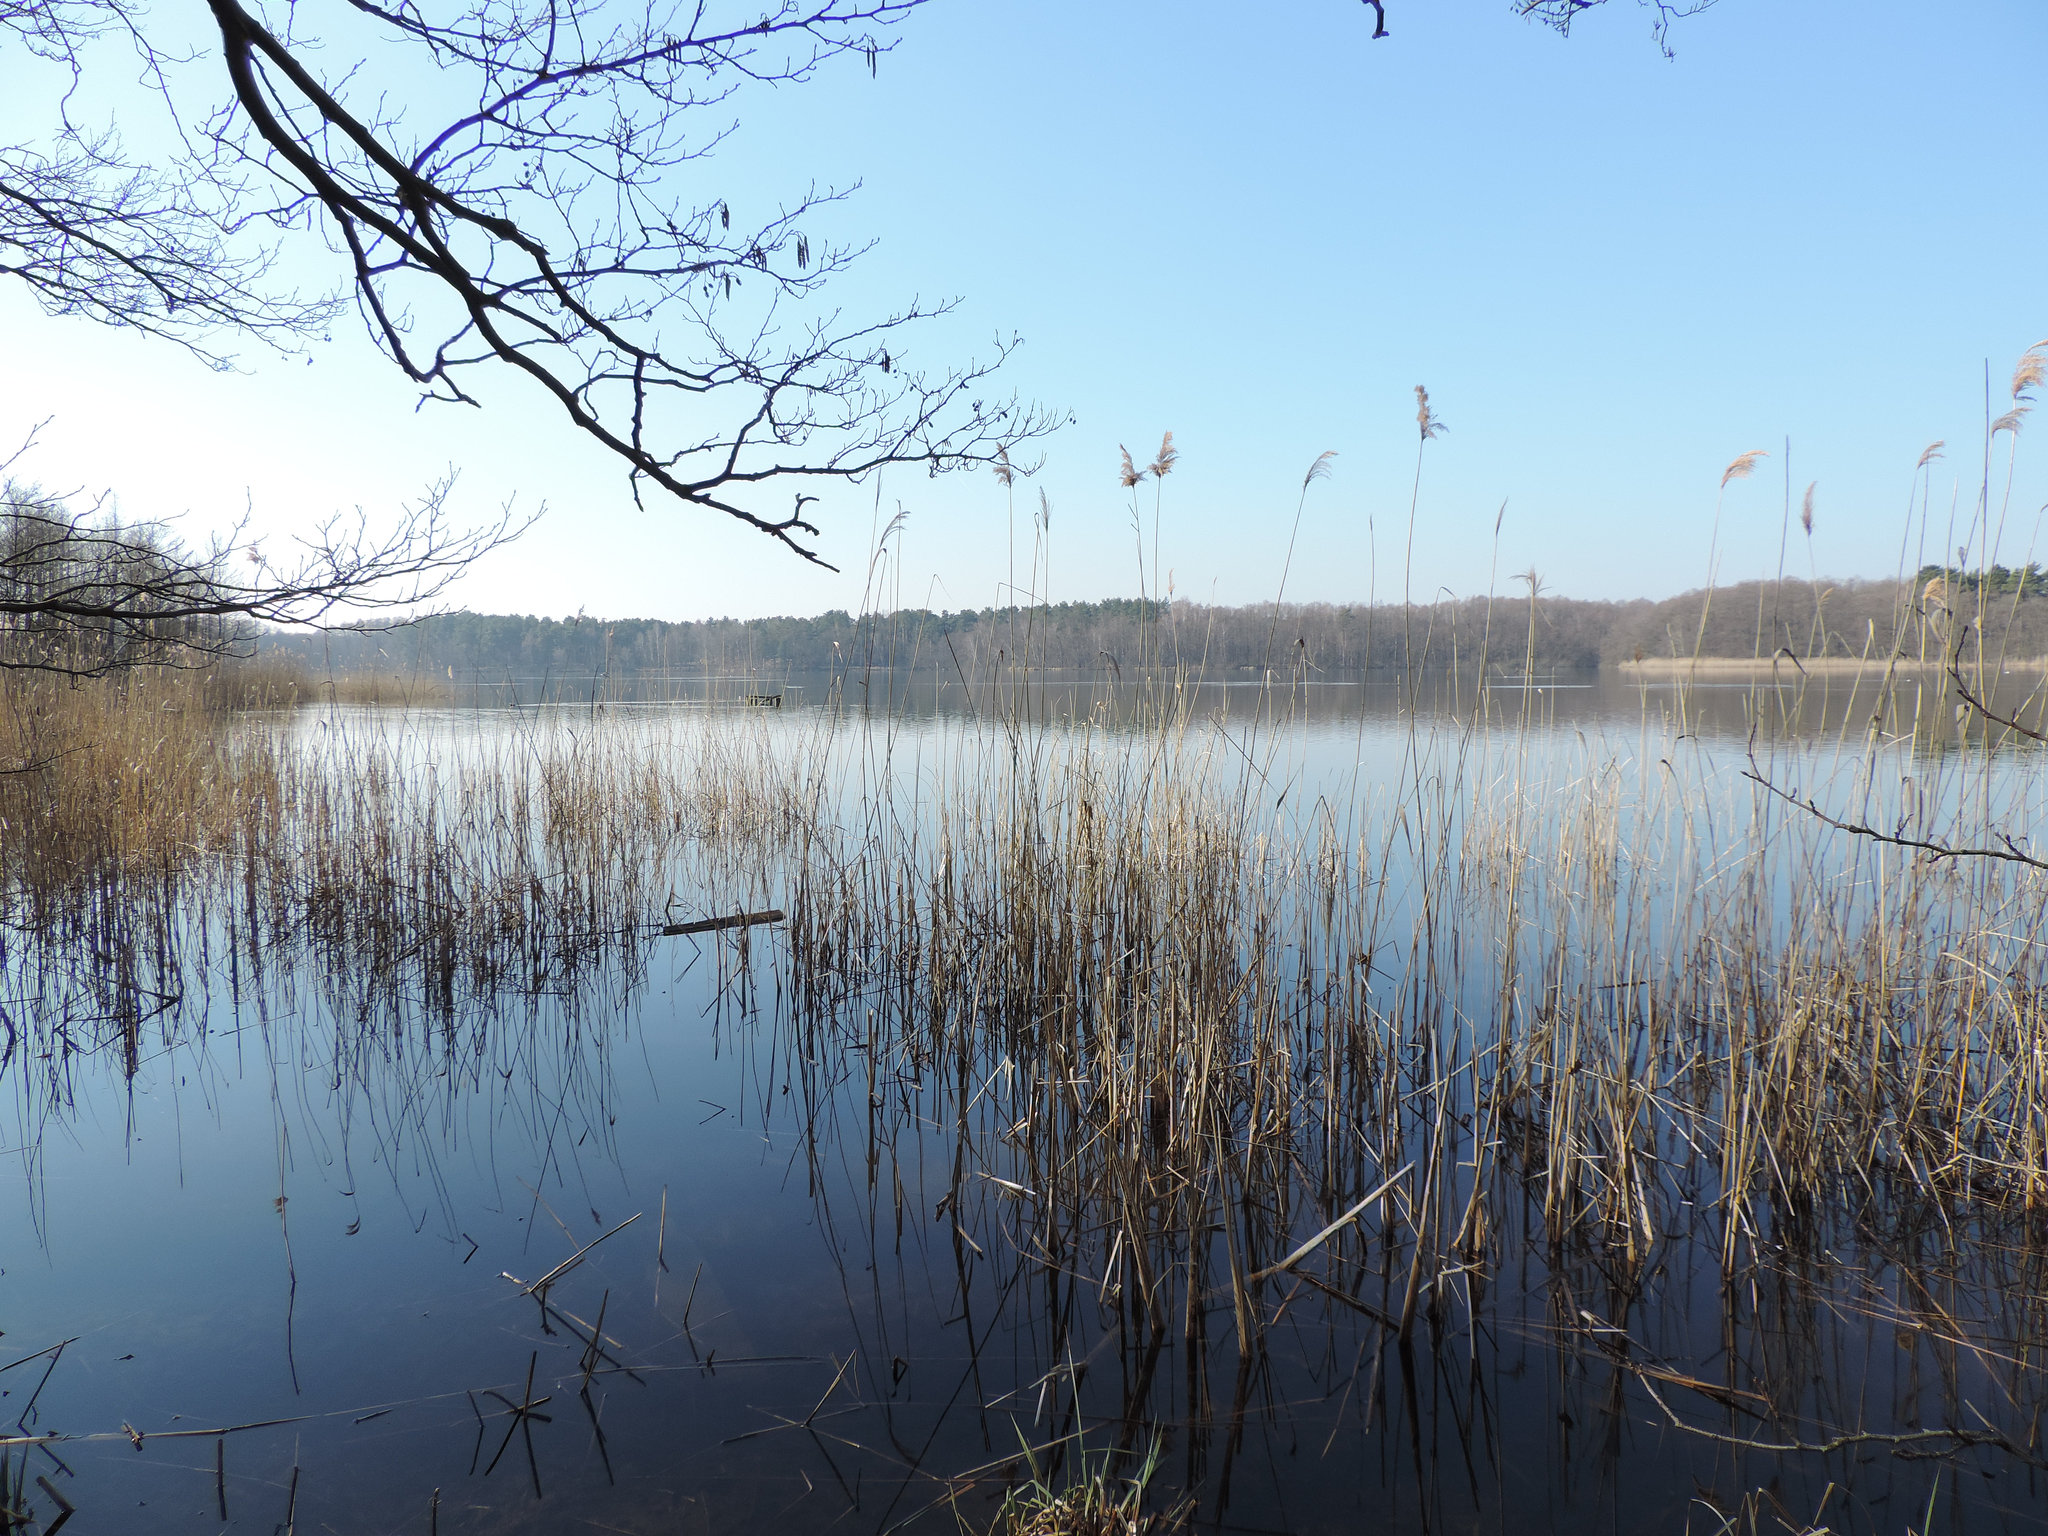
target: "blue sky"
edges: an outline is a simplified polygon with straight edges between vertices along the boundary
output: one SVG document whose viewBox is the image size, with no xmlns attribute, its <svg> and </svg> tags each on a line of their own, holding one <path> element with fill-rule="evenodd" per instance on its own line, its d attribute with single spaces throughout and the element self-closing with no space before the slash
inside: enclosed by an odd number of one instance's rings
<svg viewBox="0 0 2048 1536">
<path fill-rule="evenodd" d="M 1414 535 L 1414 592 L 1476 593 L 1533 564 L 1552 592 L 1653 597 L 1701 585 L 1721 468 L 1752 447 L 1773 455 L 1727 498 L 1722 578 L 1767 574 L 1777 564 L 1789 436 L 1793 498 L 1817 480 L 1814 558 L 1824 575 L 1882 575 L 1895 565 L 1913 463 L 1935 438 L 1950 443 L 1933 500 L 1975 501 L 1987 360 L 1998 402 L 2018 353 L 2048 335 L 2048 212 L 2038 118 L 2048 10 L 2037 1 L 1727 0 L 1676 29 L 1666 62 L 1630 0 L 1587 14 L 1569 41 L 1516 19 L 1505 0 L 1390 0 L 1390 39 L 1370 43 L 1370 11 L 1353 0 L 1275 6 L 931 0 L 882 64 L 742 101 L 741 131 L 701 183 L 745 211 L 820 181 L 864 184 L 833 224 L 879 245 L 836 296 L 849 313 L 953 294 L 964 301 L 916 350 L 934 366 L 1014 330 L 1027 341 L 1010 373 L 1021 393 L 1074 411 L 1037 481 L 1052 500 L 1052 598 L 1132 594 L 1138 575 L 1117 446 L 1147 459 L 1170 428 L 1184 457 L 1164 489 L 1164 559 L 1181 594 L 1233 603 L 1273 598 L 1304 470 L 1332 449 L 1334 476 L 1310 490 L 1287 597 L 1338 601 L 1399 595 L 1416 448 L 1411 386 L 1426 383 L 1450 434 L 1429 447 Z M 303 518 L 359 505 L 373 517 L 454 463 L 464 509 L 479 517 L 508 496 L 550 507 L 539 527 L 475 571 L 455 600 L 478 609 L 671 617 L 816 611 L 860 602 L 876 505 L 872 486 L 827 502 L 824 551 L 846 574 L 808 569 L 760 538 L 682 509 L 633 510 L 620 477 L 515 387 L 492 390 L 482 411 L 413 406 L 402 381 L 347 329 L 311 357 L 280 362 L 245 349 L 243 373 L 214 376 L 163 345 L 43 316 L 0 286 L 0 439 L 53 417 L 25 471 L 52 485 L 112 488 L 130 515 L 182 514 L 194 533 L 242 513 L 279 538 Z M 997 602 L 1007 558 L 1001 488 L 985 475 L 884 482 L 881 513 L 910 512 L 892 595 L 945 608 Z M 2024 559 L 2048 475 L 2024 436 L 2005 555 Z"/>
</svg>

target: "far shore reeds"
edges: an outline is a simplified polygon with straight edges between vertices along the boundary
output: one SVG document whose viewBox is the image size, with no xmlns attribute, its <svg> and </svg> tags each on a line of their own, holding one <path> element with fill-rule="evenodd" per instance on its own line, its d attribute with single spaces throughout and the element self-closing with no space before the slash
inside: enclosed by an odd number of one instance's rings
<svg viewBox="0 0 2048 1536">
<path fill-rule="evenodd" d="M 1879 678 L 1887 671 L 1887 661 L 1850 656 L 1800 657 L 1783 654 L 1766 657 L 1644 657 L 1615 664 L 1623 677 L 1668 680 L 1692 678 L 1751 680 L 1778 679 L 1793 675 Z M 1945 675 L 1949 664 L 1938 656 L 1932 658 L 1906 657 L 1889 664 L 1897 675 L 1930 680 Z M 2018 657 L 2005 659 L 2001 667 L 2004 674 L 2025 675 L 2048 672 L 2048 657 Z"/>
</svg>

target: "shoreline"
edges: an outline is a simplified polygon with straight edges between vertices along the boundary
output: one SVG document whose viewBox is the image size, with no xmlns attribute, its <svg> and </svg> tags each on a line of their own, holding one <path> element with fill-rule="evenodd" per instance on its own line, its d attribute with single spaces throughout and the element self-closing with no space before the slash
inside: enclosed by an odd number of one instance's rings
<svg viewBox="0 0 2048 1536">
<path fill-rule="evenodd" d="M 1615 671 L 1619 676 L 1664 681 L 1696 677 L 1738 678 L 1829 677 L 1882 677 L 1888 669 L 1894 675 L 1941 677 L 1949 671 L 1946 661 L 1912 658 L 1819 657 L 1794 659 L 1781 654 L 1769 657 L 1644 658 L 1615 663 Z M 1998 675 L 2048 672 L 2048 657 L 2007 658 L 1998 669 Z M 1962 664 L 1966 677 L 1974 671 L 1973 663 Z"/>
</svg>

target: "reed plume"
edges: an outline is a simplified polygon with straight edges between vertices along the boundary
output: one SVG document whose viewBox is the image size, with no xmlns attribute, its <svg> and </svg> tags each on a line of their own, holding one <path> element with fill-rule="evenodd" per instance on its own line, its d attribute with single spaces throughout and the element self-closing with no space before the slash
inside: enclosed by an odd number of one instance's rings
<svg viewBox="0 0 2048 1536">
<path fill-rule="evenodd" d="M 2028 391 L 2048 381 L 2048 339 L 2035 344 L 2024 353 L 2016 365 L 2011 384 L 2011 395 L 2015 401 L 2031 400 Z"/>
<path fill-rule="evenodd" d="M 1171 472 L 1176 465 L 1179 455 L 1178 451 L 1174 444 L 1172 431 L 1168 430 L 1164 435 L 1158 454 L 1148 471 L 1155 479 L 1162 478 Z M 1129 464 L 1128 455 L 1126 455 L 1126 468 Z"/>
<path fill-rule="evenodd" d="M 1447 431 L 1447 427 L 1433 412 L 1426 387 L 1419 384 L 1413 388 L 1418 404 L 1416 418 L 1421 440 L 1425 442 L 1434 440 Z"/>
<path fill-rule="evenodd" d="M 1751 450 L 1741 454 L 1727 466 L 1721 479 L 1720 485 L 1723 489 L 1733 481 L 1750 477 L 1760 460 L 1769 456 L 1767 450 Z"/>
</svg>

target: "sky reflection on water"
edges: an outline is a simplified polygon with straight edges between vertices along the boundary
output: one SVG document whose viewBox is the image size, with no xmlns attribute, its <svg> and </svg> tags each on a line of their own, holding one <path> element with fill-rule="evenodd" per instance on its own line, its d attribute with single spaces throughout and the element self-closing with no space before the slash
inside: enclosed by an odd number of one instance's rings
<svg viewBox="0 0 2048 1536">
<path fill-rule="evenodd" d="M 1392 1240 L 1359 1249 L 1364 1283 L 1348 1300 L 1283 1275 L 1264 1292 L 1258 1347 L 1240 1351 L 1227 1287 L 1194 1287 L 1170 1330 L 1145 1320 L 1106 1234 L 1077 1227 L 1060 1256 L 1033 1247 L 1029 1159 L 1005 1134 L 1005 1050 L 950 1064 L 893 1046 L 859 993 L 807 1006 L 780 929 L 634 941 L 598 967 L 450 1007 L 364 981 L 346 954 L 267 955 L 196 908 L 175 934 L 184 991 L 122 1044 L 23 998 L 11 1012 L 0 1281 L 6 1418 L 51 1443 L 10 1448 L 10 1486 L 50 1524 L 44 1475 L 80 1510 L 74 1530 L 558 1530 L 950 1530 L 987 1522 L 1027 1443 L 1047 1467 L 1160 1445 L 1159 1493 L 1192 1495 L 1201 1527 L 1230 1530 L 1549 1530 L 1916 1529 L 1931 1506 L 1943 1530 L 2041 1530 L 2048 1496 L 2029 1457 L 1987 1447 L 1921 1460 L 1880 1439 L 1795 1455 L 1739 1447 L 1833 1427 L 1896 1435 L 1962 1424 L 2038 1445 L 2041 1237 L 2021 1219 L 1954 1233 L 1908 1190 L 1878 1208 L 1783 1212 L 1745 1286 L 1724 1287 L 1713 1233 L 1661 1230 L 1647 1267 L 1622 1276 L 1602 1247 L 1557 1247 L 1528 1196 L 1505 1204 L 1485 1262 L 1433 1280 L 1411 1348 L 1385 1328 L 1405 1267 Z M 1355 805 L 1398 778 L 1412 743 L 1402 717 L 1327 690 L 1287 720 L 1231 705 L 1209 749 L 1252 774 L 1273 806 Z M 1559 783 L 1600 762 L 1655 767 L 1677 713 L 1665 696 L 1606 686 L 1543 696 L 1534 754 Z M 399 726 L 404 751 L 445 764 L 550 732 L 660 732 L 665 711 L 417 712 Z M 936 697 L 825 746 L 909 783 L 990 727 Z M 1742 706 L 1711 700 L 1694 722 L 1721 793 L 1739 789 Z M 684 907 L 726 910 L 726 875 L 714 856 L 673 868 Z M 817 741 L 821 711 L 796 707 L 743 720 L 772 743 Z M 392 727 L 340 710 L 299 722 L 303 738 Z M 537 1298 L 530 1284 L 596 1242 Z M 1671 1209 L 1714 1192 L 1672 1188 Z"/>
</svg>

